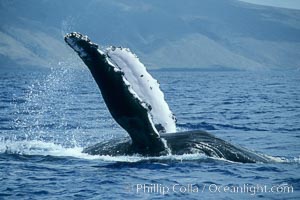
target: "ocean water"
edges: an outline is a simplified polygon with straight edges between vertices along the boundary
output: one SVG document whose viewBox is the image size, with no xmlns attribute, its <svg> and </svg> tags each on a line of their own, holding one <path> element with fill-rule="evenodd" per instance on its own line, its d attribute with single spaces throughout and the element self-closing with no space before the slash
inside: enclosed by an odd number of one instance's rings
<svg viewBox="0 0 300 200">
<path fill-rule="evenodd" d="M 251 199 L 255 198 L 268 199 L 300 199 L 300 71 L 269 71 L 253 72 L 237 71 L 215 72 L 193 71 L 151 71 L 152 75 L 159 80 L 166 99 L 178 120 L 177 127 L 178 131 L 191 130 L 206 130 L 227 141 L 273 157 L 274 162 L 269 163 L 242 164 L 195 154 L 178 156 L 174 155 L 160 157 L 124 156 L 93 156 L 81 153 L 82 149 L 103 140 L 109 140 L 115 137 L 126 137 L 126 133 L 114 122 L 106 108 L 96 84 L 86 68 L 75 69 L 61 66 L 50 70 L 13 70 L 0 72 L 0 199 L 178 199 Z"/>
</svg>

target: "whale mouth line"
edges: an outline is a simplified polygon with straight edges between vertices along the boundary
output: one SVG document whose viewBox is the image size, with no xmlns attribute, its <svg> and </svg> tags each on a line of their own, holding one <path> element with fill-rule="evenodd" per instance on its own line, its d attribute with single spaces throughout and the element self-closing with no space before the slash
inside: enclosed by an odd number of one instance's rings
<svg viewBox="0 0 300 200">
<path fill-rule="evenodd" d="M 198 153 L 203 153 L 208 156 L 238 162 L 248 163 L 259 162 L 270 162 L 268 157 L 254 152 L 241 147 L 235 146 L 204 131 L 194 131 L 176 132 L 176 119 L 174 115 L 171 111 L 160 88 L 158 81 L 153 78 L 148 72 L 137 56 L 131 52 L 128 48 L 116 47 L 110 47 L 103 51 L 100 50 L 98 45 L 94 43 L 87 36 L 74 32 L 66 35 L 64 39 L 69 46 L 76 52 L 89 69 L 100 90 L 105 103 L 111 115 L 115 120 L 129 135 L 132 140 L 124 141 L 113 141 L 105 143 L 99 143 L 84 149 L 82 153 L 87 153 L 93 155 L 133 155 L 137 153 L 146 156 L 156 156 L 179 155 Z"/>
</svg>

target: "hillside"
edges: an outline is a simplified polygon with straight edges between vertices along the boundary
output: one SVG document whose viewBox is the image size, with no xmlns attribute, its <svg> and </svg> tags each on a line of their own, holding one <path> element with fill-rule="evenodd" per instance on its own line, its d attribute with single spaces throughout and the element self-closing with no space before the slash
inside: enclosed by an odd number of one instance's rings
<svg viewBox="0 0 300 200">
<path fill-rule="evenodd" d="M 148 67 L 155 68 L 224 68 L 257 70 L 258 69 L 295 69 L 300 68 L 300 11 L 296 10 L 254 5 L 234 0 L 192 0 L 188 1 L 172 0 L 156 0 L 150 1 L 130 0 L 92 0 L 88 1 L 70 0 L 63 1 L 57 0 L 29 0 L 25 1 L 19 0 L 12 1 L 6 0 L 0 0 L 0 68 L 33 66 L 38 67 L 53 67 L 69 58 L 72 52 L 64 43 L 63 36 L 66 32 L 77 31 L 89 35 L 92 40 L 104 47 L 108 45 L 123 46 L 131 48 Z"/>
</svg>

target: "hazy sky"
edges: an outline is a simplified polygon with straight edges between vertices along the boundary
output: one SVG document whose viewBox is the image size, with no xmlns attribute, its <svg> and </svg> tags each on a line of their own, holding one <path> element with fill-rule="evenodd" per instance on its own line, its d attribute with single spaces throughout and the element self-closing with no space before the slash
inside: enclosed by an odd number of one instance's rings
<svg viewBox="0 0 300 200">
<path fill-rule="evenodd" d="M 242 1 L 263 5 L 267 5 L 271 6 L 280 7 L 296 9 L 300 9 L 300 0 L 239 0 Z"/>
</svg>

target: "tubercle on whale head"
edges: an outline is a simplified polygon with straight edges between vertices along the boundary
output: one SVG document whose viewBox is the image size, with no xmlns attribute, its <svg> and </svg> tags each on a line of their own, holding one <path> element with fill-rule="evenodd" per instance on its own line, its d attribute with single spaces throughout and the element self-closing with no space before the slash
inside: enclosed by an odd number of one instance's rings
<svg viewBox="0 0 300 200">
<path fill-rule="evenodd" d="M 75 51 L 76 51 L 81 58 L 87 58 L 91 51 L 99 50 L 98 49 L 98 45 L 94 43 L 93 44 L 87 36 L 77 32 L 71 32 L 73 33 L 66 34 L 64 38 L 65 42 Z M 98 52 L 101 53 L 103 52 Z"/>
</svg>

